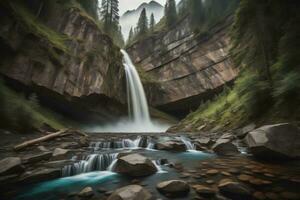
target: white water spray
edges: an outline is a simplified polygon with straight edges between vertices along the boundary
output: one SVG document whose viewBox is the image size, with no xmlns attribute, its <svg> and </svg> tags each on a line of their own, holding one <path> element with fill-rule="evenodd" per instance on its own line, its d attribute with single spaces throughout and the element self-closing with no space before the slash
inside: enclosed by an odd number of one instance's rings
<svg viewBox="0 0 300 200">
<path fill-rule="evenodd" d="M 126 51 L 122 50 L 121 51 L 124 57 L 124 61 L 123 66 L 124 64 L 125 69 L 127 84 L 127 98 L 129 114 L 129 117 L 135 122 L 151 123 L 149 112 L 148 105 L 145 94 L 144 89 L 137 71 L 129 56 Z"/>
<path fill-rule="evenodd" d="M 136 69 L 129 56 L 125 50 L 120 50 L 124 58 L 123 63 L 125 70 L 126 75 L 127 91 L 127 97 L 129 116 L 129 120 L 125 120 L 99 127 L 90 128 L 86 131 L 95 132 L 165 132 L 170 126 L 170 125 L 152 121 L 149 113 L 149 109 L 146 97 L 143 86 L 138 73 Z"/>
</svg>

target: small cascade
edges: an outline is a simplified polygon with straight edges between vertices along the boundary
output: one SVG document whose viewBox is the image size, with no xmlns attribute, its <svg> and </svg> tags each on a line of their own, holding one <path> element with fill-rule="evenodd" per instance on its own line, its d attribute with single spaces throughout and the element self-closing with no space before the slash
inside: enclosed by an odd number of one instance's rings
<svg viewBox="0 0 300 200">
<path fill-rule="evenodd" d="M 152 161 L 152 162 L 155 166 L 157 169 L 157 173 L 166 173 L 168 172 L 163 170 L 159 161 L 154 161 L 156 160 Z"/>
<path fill-rule="evenodd" d="M 142 137 L 138 136 L 135 140 L 127 139 L 123 139 L 120 141 L 106 141 L 94 142 L 90 143 L 90 148 L 94 150 L 95 151 L 101 150 L 118 149 L 131 149 L 138 148 L 140 147 L 140 143 L 142 139 Z"/>
<path fill-rule="evenodd" d="M 62 170 L 62 175 L 66 177 L 67 176 L 71 176 L 83 173 L 95 171 L 104 171 L 108 170 L 115 160 L 117 160 L 118 153 L 114 153 L 112 154 L 92 154 L 86 157 L 85 159 L 71 165 L 69 165 L 65 166 Z"/>
<path fill-rule="evenodd" d="M 196 150 L 194 143 L 193 145 L 192 142 L 187 137 L 181 136 L 176 138 L 180 140 L 185 144 L 187 150 Z"/>
</svg>

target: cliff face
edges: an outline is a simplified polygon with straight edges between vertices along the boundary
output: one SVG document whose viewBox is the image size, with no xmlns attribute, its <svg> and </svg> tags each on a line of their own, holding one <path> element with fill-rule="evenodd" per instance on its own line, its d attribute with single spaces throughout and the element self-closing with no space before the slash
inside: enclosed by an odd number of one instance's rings
<svg viewBox="0 0 300 200">
<path fill-rule="evenodd" d="M 233 81 L 237 75 L 238 71 L 233 64 L 229 54 L 229 42 L 228 31 L 232 20 L 230 18 L 212 28 L 209 35 L 194 35 L 189 25 L 189 19 L 185 18 L 173 29 L 169 31 L 146 39 L 138 42 L 129 47 L 128 51 L 135 63 L 143 68 L 147 75 L 155 78 L 161 87 L 156 89 L 161 91 L 157 93 L 153 90 L 146 90 L 150 99 L 150 104 L 164 110 L 178 115 L 179 116 L 185 114 L 200 104 L 201 100 L 210 98 L 223 88 L 223 86 Z"/>
<path fill-rule="evenodd" d="M 118 102 L 124 102 L 123 78 L 124 74 L 122 64 L 122 57 L 118 47 L 114 46 L 111 40 L 107 35 L 103 34 L 95 22 L 81 10 L 75 7 L 68 7 L 55 2 L 47 6 L 47 10 L 43 11 L 44 15 L 39 17 L 39 21 L 21 4 L 7 3 L 7 5 L 1 5 L 1 10 L 4 16 L 1 16 L 0 41 L 2 47 L 1 52 L 4 56 L 1 62 L 0 73 L 9 79 L 17 81 L 32 88 L 37 88 L 45 94 L 50 93 L 72 102 L 82 99 L 86 102 L 89 97 L 94 98 L 90 101 L 94 102 L 89 109 L 95 112 L 97 107 L 99 112 L 103 114 L 114 115 L 110 110 L 114 110 L 116 116 L 120 114 L 119 109 L 109 108 L 116 104 L 117 107 L 122 107 Z M 110 106 L 107 106 L 107 101 L 111 101 Z"/>
</svg>

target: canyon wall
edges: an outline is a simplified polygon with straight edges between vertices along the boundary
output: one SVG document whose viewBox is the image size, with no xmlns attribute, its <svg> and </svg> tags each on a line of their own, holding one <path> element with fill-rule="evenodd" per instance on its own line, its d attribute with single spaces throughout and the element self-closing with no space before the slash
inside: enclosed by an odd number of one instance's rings
<svg viewBox="0 0 300 200">
<path fill-rule="evenodd" d="M 69 110 L 79 109 L 83 111 L 98 112 L 103 120 L 112 117 L 120 116 L 124 111 L 122 104 L 125 100 L 124 73 L 122 63 L 122 56 L 118 47 L 114 45 L 111 39 L 105 34 L 101 30 L 95 21 L 80 9 L 76 7 L 53 1 L 47 6 L 47 10 L 42 10 L 41 14 L 37 17 L 27 9 L 26 5 L 16 2 L 15 3 L 5 2 L 1 4 L 0 50 L 3 57 L 0 62 L 0 72 L 8 82 L 16 84 L 21 84 L 40 95 L 42 99 L 52 101 L 62 107 L 74 104 Z"/>
<path fill-rule="evenodd" d="M 221 91 L 223 86 L 231 83 L 236 77 L 239 71 L 234 66 L 229 54 L 230 43 L 228 33 L 233 19 L 230 17 L 211 28 L 208 33 L 196 34 L 191 29 L 188 16 L 181 21 L 172 29 L 166 32 L 161 33 L 136 42 L 127 49 L 133 60 L 136 65 L 143 68 L 145 74 L 155 80 L 159 87 L 148 89 L 146 83 L 146 92 L 149 98 L 150 104 L 163 110 L 178 116 L 183 116 L 193 109 L 197 108 L 201 102 L 212 97 L 216 94 Z"/>
</svg>

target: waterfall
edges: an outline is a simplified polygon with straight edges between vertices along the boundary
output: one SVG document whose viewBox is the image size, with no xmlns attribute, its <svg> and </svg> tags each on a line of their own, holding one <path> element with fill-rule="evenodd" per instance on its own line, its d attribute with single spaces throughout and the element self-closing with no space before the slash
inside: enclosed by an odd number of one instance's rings
<svg viewBox="0 0 300 200">
<path fill-rule="evenodd" d="M 71 165 L 69 165 L 65 166 L 62 170 L 62 176 L 70 176 L 88 172 L 97 171 L 104 171 L 109 170 L 111 165 L 113 165 L 114 161 L 117 160 L 118 153 L 114 153 L 110 154 L 92 154 L 87 156 L 87 157 L 80 161 Z"/>
<path fill-rule="evenodd" d="M 148 105 L 143 87 L 138 73 L 135 67 L 126 51 L 122 50 L 121 51 L 124 57 L 124 61 L 123 66 L 124 64 L 125 69 L 127 84 L 127 95 L 128 105 L 129 115 L 133 122 L 138 122 L 151 123 Z"/>
</svg>

